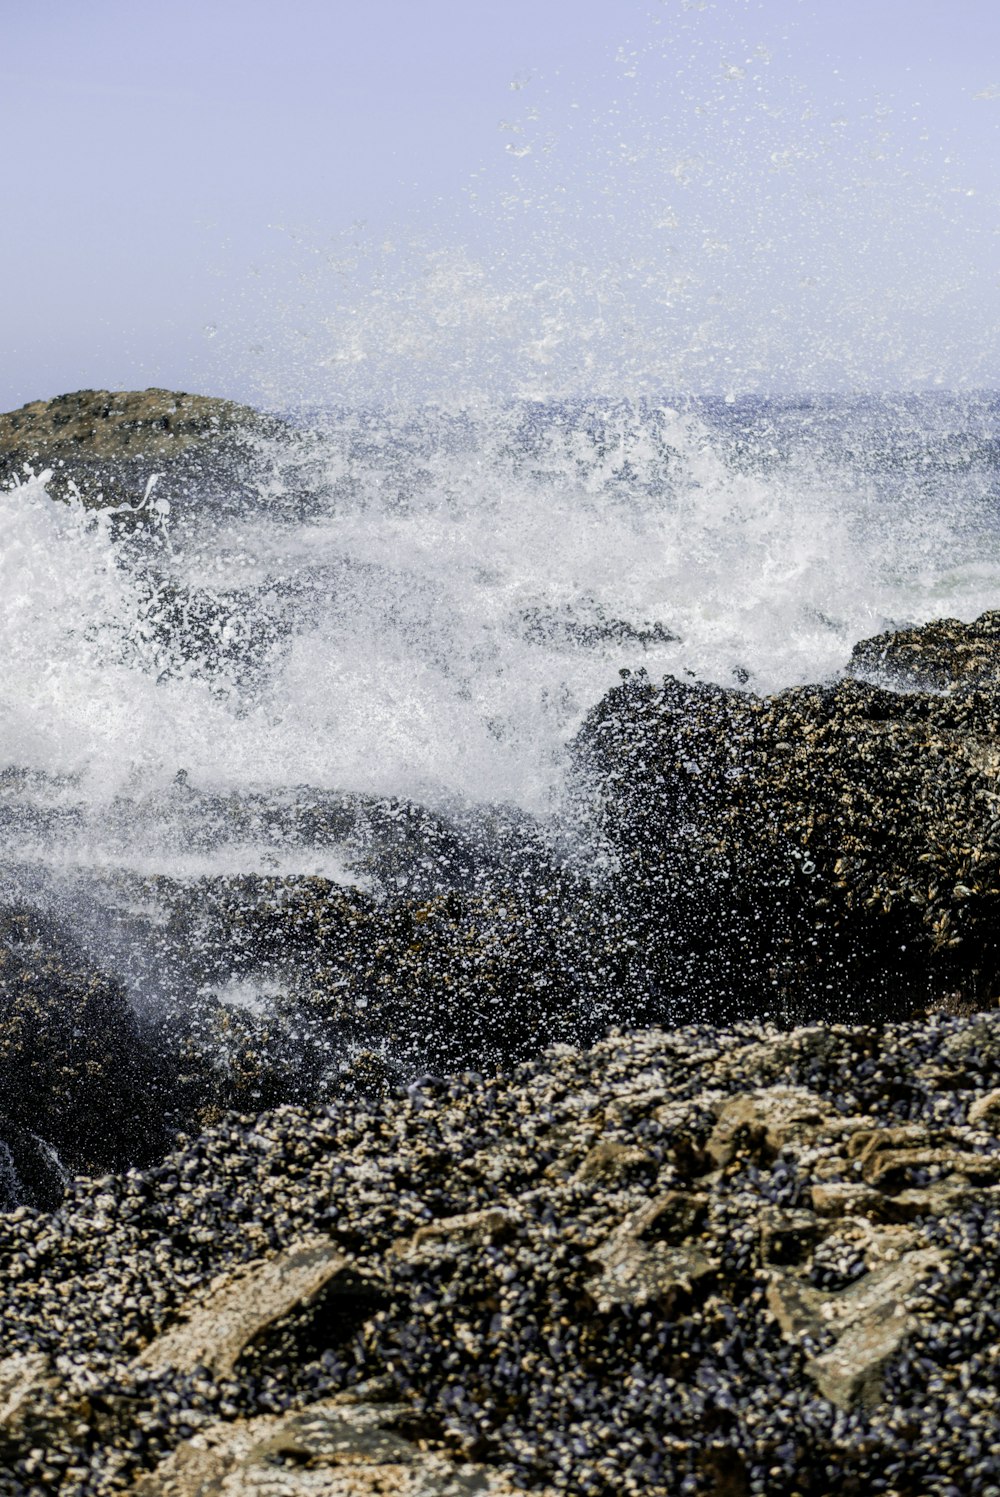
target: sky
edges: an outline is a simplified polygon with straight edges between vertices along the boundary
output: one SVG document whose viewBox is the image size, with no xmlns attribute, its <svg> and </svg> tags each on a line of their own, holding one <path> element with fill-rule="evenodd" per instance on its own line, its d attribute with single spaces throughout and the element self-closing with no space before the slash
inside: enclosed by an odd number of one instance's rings
<svg viewBox="0 0 1000 1497">
<path fill-rule="evenodd" d="M 276 406 L 486 393 L 542 398 L 571 391 L 787 390 L 888 387 L 1000 387 L 1000 8 L 991 0 L 534 0 L 350 0 L 106 0 L 98 7 L 67 0 L 1 1 L 0 114 L 4 152 L 4 228 L 0 240 L 0 410 L 76 388 L 166 385 Z"/>
</svg>

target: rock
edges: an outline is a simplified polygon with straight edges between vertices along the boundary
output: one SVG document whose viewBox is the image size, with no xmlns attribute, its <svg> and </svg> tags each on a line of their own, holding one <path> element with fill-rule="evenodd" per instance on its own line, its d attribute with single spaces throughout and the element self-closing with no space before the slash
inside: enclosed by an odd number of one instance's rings
<svg viewBox="0 0 1000 1497">
<path fill-rule="evenodd" d="M 916 1323 L 908 1313 L 908 1300 L 930 1277 L 945 1266 L 941 1252 L 929 1249 L 907 1253 L 899 1264 L 875 1270 L 858 1284 L 823 1302 L 818 1313 L 837 1337 L 835 1347 L 809 1363 L 809 1369 L 825 1396 L 844 1408 L 857 1401 L 873 1403 L 881 1393 L 881 1377 L 889 1358 L 895 1354 Z"/>
<path fill-rule="evenodd" d="M 428 1249 L 438 1253 L 457 1255 L 473 1246 L 491 1245 L 508 1237 L 519 1219 L 516 1213 L 496 1206 L 484 1209 L 443 1218 L 418 1228 L 411 1238 L 401 1240 L 391 1249 L 396 1255 L 405 1257 L 419 1254 Z"/>
<path fill-rule="evenodd" d="M 951 1175 L 942 1180 L 917 1189 L 903 1189 L 886 1200 L 883 1208 L 885 1220 L 897 1222 L 910 1222 L 928 1218 L 934 1219 L 975 1207 L 987 1210 L 1000 1208 L 1000 1187 L 994 1186 L 984 1188 L 972 1186 L 960 1175 Z"/>
<path fill-rule="evenodd" d="M 216 1376 L 229 1374 L 240 1360 L 281 1323 L 294 1314 L 300 1321 L 343 1306 L 342 1317 L 366 1319 L 378 1297 L 371 1284 L 364 1284 L 351 1270 L 350 1262 L 324 1238 L 302 1240 L 274 1259 L 249 1265 L 234 1274 L 225 1274 L 209 1287 L 203 1299 L 185 1306 L 184 1318 L 148 1344 L 138 1359 L 139 1365 L 154 1370 L 169 1368 L 185 1373 L 203 1367 Z"/>
<path fill-rule="evenodd" d="M 812 1212 L 773 1208 L 761 1211 L 760 1240 L 760 1255 L 763 1265 L 784 1265 L 800 1263 L 804 1259 L 816 1240 L 821 1234 L 821 1228 Z"/>
<path fill-rule="evenodd" d="M 581 802 L 596 797 L 598 825 L 620 867 L 606 896 L 619 921 L 626 914 L 635 944 L 633 961 L 648 995 L 644 1017 L 656 1023 L 669 1011 L 697 1017 L 710 993 L 713 1018 L 770 1016 L 784 1023 L 889 1020 L 945 1004 L 991 1009 L 1000 997 L 1000 952 L 995 937 L 1000 891 L 1000 793 L 1000 614 L 966 625 L 948 624 L 946 643 L 932 625 L 899 644 L 904 652 L 917 646 L 948 675 L 949 690 L 894 692 L 860 678 L 789 690 L 764 700 L 720 687 L 632 676 L 590 713 L 575 744 Z"/>
<path fill-rule="evenodd" d="M 968 1114 L 968 1121 L 970 1126 L 991 1129 L 996 1132 L 1000 1132 L 1000 1089 L 995 1089 L 976 1099 L 970 1107 Z"/>
<path fill-rule="evenodd" d="M 660 621 L 638 624 L 607 616 L 599 605 L 591 602 L 582 606 L 567 606 L 561 609 L 534 607 L 522 610 L 519 616 L 524 638 L 530 642 L 579 649 L 591 649 L 602 646 L 627 644 L 647 647 L 679 642 L 679 636 Z"/>
<path fill-rule="evenodd" d="M 847 1147 L 848 1158 L 857 1161 L 864 1182 L 882 1190 L 897 1188 L 916 1174 L 931 1170 L 985 1183 L 1000 1182 L 1000 1154 L 988 1155 L 960 1152 L 945 1131 L 938 1137 L 917 1125 L 891 1129 L 875 1129 L 858 1133 L 851 1138 Z"/>
<path fill-rule="evenodd" d="M 924 1173 L 929 1170 L 946 1170 L 951 1174 L 986 1182 L 994 1182 L 1000 1179 L 1000 1159 L 986 1159 L 976 1155 L 957 1154 L 950 1149 L 930 1147 L 876 1153 L 866 1159 L 862 1166 L 862 1175 L 867 1182 L 881 1189 L 891 1189 L 915 1173 Z"/>
<path fill-rule="evenodd" d="M 54 1205 L 66 1170 L 100 1171 L 147 1159 L 165 1143 L 162 1121 L 164 1079 L 156 1057 L 143 1038 L 122 986 L 93 966 L 55 920 L 34 909 L 7 906 L 0 910 L 0 1069 L 3 1079 L 2 1101 L 10 1159 L 25 1194 L 21 1198 Z"/>
<path fill-rule="evenodd" d="M 709 1207 L 709 1196 L 703 1192 L 683 1190 L 670 1190 L 656 1196 L 623 1224 L 622 1231 L 637 1241 L 680 1243 L 696 1234 L 704 1221 Z"/>
<path fill-rule="evenodd" d="M 812 1140 L 821 1129 L 833 1120 L 831 1110 L 823 1107 L 814 1094 L 802 1088 L 773 1086 L 758 1092 L 733 1095 L 718 1107 L 718 1120 L 706 1144 L 706 1153 L 716 1166 L 725 1166 L 736 1156 L 742 1141 L 773 1156 L 783 1149 L 794 1149 L 796 1145 Z"/>
<path fill-rule="evenodd" d="M 516 888 L 493 888 L 487 893 L 453 892 L 426 900 L 378 902 L 360 899 L 344 920 L 342 892 L 299 913 L 298 938 L 317 933 L 311 969 L 301 991 L 305 1009 L 345 1042 L 380 1043 L 408 1075 L 468 1068 L 489 1072 L 523 1060 L 551 1043 L 600 1031 L 605 1010 L 595 989 L 595 969 L 580 966 L 579 927 L 571 917 L 560 921 L 558 884 L 540 897 Z M 275 912 L 283 925 L 289 922 L 286 908 Z"/>
<path fill-rule="evenodd" d="M 600 1271 L 590 1288 L 600 1312 L 619 1305 L 640 1308 L 653 1301 L 668 1315 L 678 1306 L 689 1301 L 693 1293 L 711 1279 L 719 1266 L 696 1246 L 676 1241 L 693 1230 L 708 1206 L 704 1197 L 687 1197 L 673 1191 L 626 1218 L 615 1231 L 591 1254 Z"/>
<path fill-rule="evenodd" d="M 0 1210 L 10 1210 L 22 1203 L 49 1210 L 56 1207 L 70 1178 L 69 1172 L 52 1145 L 35 1133 L 0 1113 Z"/>
<path fill-rule="evenodd" d="M 0 1360 L 0 1450 L 23 1439 L 30 1431 L 33 1413 L 41 1395 L 54 1386 L 48 1359 L 44 1355 L 36 1353 L 16 1353 Z"/>
<path fill-rule="evenodd" d="M 256 796 L 208 798 L 182 787 L 194 801 L 199 817 L 233 837 L 336 847 L 359 880 L 355 887 L 315 877 L 268 878 L 256 876 L 192 880 L 124 879 L 110 895 L 123 906 L 123 944 L 134 950 L 155 941 L 158 962 L 180 994 L 221 987 L 230 978 L 256 975 L 276 996 L 265 1017 L 214 1010 L 210 1000 L 184 1005 L 163 1018 L 162 1050 L 181 1055 L 190 1091 L 183 1110 L 255 1109 L 280 1102 L 322 1100 L 346 1085 L 363 1084 L 362 1069 L 383 1089 L 421 1074 L 468 1068 L 484 1071 L 509 1066 L 560 1040 L 595 1037 L 605 1025 L 611 997 L 604 959 L 580 959 L 592 934 L 590 891 L 533 843 L 533 826 L 502 833 L 510 864 L 499 870 L 492 851 L 479 852 L 491 829 L 450 830 L 444 820 L 402 803 L 377 809 L 360 797 L 317 797 L 312 817 Z M 143 926 L 134 912 L 139 901 L 153 910 Z"/>
<path fill-rule="evenodd" d="M 15 411 L 0 415 L 0 451 L 40 459 L 46 466 L 57 460 L 80 455 L 103 460 L 136 455 L 153 457 L 177 454 L 200 441 L 257 420 L 254 410 L 224 400 L 152 388 L 137 392 L 85 390 L 27 404 Z"/>
<path fill-rule="evenodd" d="M 589 1050 L 563 1045 L 507 1076 L 443 1075 L 377 1098 L 343 1093 L 324 1105 L 222 1117 L 153 1167 L 74 1183 L 56 1212 L 0 1212 L 0 1356 L 39 1358 L 16 1369 L 47 1382 L 30 1396 L 31 1424 L 11 1424 L 0 1467 L 12 1490 L 95 1497 L 353 1492 L 450 1490 L 563 1490 L 603 1497 L 796 1491 L 807 1497 L 896 1489 L 902 1469 L 913 1492 L 935 1491 L 938 1473 L 961 1470 L 969 1491 L 990 1490 L 1000 1392 L 991 1371 L 1000 1316 L 1000 1186 L 990 1183 L 1000 1153 L 994 1134 L 968 1121 L 1000 1069 L 1000 1015 L 785 1034 L 760 1024 L 611 1034 Z"/>
<path fill-rule="evenodd" d="M 873 1270 L 857 1283 L 835 1294 L 824 1293 L 777 1274 L 768 1287 L 768 1303 L 787 1336 L 820 1338 L 824 1332 L 834 1336 L 834 1346 L 807 1362 L 807 1369 L 826 1398 L 844 1409 L 860 1402 L 870 1407 L 879 1400 L 884 1369 L 917 1324 L 907 1308 L 916 1290 L 945 1265 L 941 1254 L 933 1249 L 910 1251 L 897 1263 Z"/>
<path fill-rule="evenodd" d="M 212 1425 L 179 1447 L 158 1470 L 137 1482 L 132 1497 L 517 1497 L 517 1491 L 502 1476 L 480 1467 L 457 1463 L 422 1449 L 395 1431 L 406 1422 L 407 1410 L 401 1406 L 353 1407 L 330 1400 L 315 1404 L 301 1413 Z"/>
<path fill-rule="evenodd" d="M 575 1178 L 584 1182 L 596 1179 L 602 1179 L 611 1182 L 637 1172 L 655 1172 L 655 1161 L 646 1150 L 613 1141 L 604 1141 L 590 1149 L 575 1173 Z"/>
<path fill-rule="evenodd" d="M 812 1208 L 819 1216 L 827 1218 L 841 1218 L 845 1216 L 861 1216 L 874 1220 L 882 1219 L 883 1199 L 878 1191 L 864 1185 L 851 1182 L 836 1181 L 825 1183 L 815 1183 L 811 1186 L 810 1195 Z"/>
<path fill-rule="evenodd" d="M 233 460 L 247 437 L 286 433 L 283 423 L 234 402 L 153 388 L 129 392 L 86 390 L 34 402 L 0 416 L 0 482 L 23 476 L 26 467 L 36 472 L 52 469 L 50 491 L 62 498 L 75 491 L 89 507 L 142 503 L 151 474 L 161 475 L 157 496 L 177 500 L 186 488 L 209 476 L 220 463 L 235 471 L 240 465 Z"/>
<path fill-rule="evenodd" d="M 854 646 L 848 668 L 853 677 L 870 678 L 903 690 L 953 694 L 980 691 L 995 693 L 1000 689 L 1000 611 L 985 612 L 970 625 L 953 618 L 941 619 L 916 628 L 888 632 L 862 641 Z"/>
</svg>

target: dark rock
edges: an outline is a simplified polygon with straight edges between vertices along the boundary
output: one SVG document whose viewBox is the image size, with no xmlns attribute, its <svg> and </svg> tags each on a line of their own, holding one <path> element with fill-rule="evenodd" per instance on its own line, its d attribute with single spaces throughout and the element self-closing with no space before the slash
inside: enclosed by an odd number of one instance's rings
<svg viewBox="0 0 1000 1497">
<path fill-rule="evenodd" d="M 848 668 L 849 674 L 908 691 L 937 692 L 953 695 L 977 691 L 996 693 L 1000 688 L 1000 612 L 990 610 L 970 624 L 954 619 L 943 619 L 915 628 L 893 631 L 861 641 L 854 647 Z"/>
<path fill-rule="evenodd" d="M 644 1173 L 655 1172 L 655 1161 L 647 1150 L 610 1140 L 593 1145 L 576 1171 L 575 1178 L 583 1182 L 600 1178 L 609 1182 L 617 1180 L 624 1184 L 628 1178 Z"/>
<path fill-rule="evenodd" d="M 567 606 L 560 610 L 531 607 L 520 614 L 525 639 L 532 642 L 581 649 L 592 649 L 610 645 L 639 644 L 644 648 L 678 642 L 680 637 L 661 622 L 636 624 L 606 615 L 601 607 L 591 601 L 588 605 Z"/>
<path fill-rule="evenodd" d="M 791 1211 L 778 1208 L 772 1208 L 761 1212 L 760 1254 L 762 1263 L 774 1266 L 784 1266 L 801 1263 L 811 1249 L 819 1234 L 819 1227 L 815 1217 L 811 1211 Z"/>
<path fill-rule="evenodd" d="M 765 700 L 722 688 L 632 677 L 593 710 L 577 741 L 582 796 L 596 796 L 600 827 L 620 865 L 609 899 L 636 926 L 635 987 L 646 990 L 648 1018 L 693 1011 L 710 992 L 715 1016 L 764 1014 L 790 1022 L 883 1019 L 939 1004 L 955 993 L 974 1008 L 992 1007 L 1000 994 L 1000 818 L 1000 698 L 982 685 L 1000 660 L 994 614 L 963 628 L 970 651 L 951 695 L 901 694 L 858 680 L 791 690 Z M 949 626 L 946 651 L 928 625 L 925 657 L 949 671 L 960 626 Z"/>
<path fill-rule="evenodd" d="M 158 992 L 144 1012 L 143 1027 L 157 1052 L 173 1060 L 173 1116 L 178 1125 L 199 1116 L 204 1122 L 224 1110 L 254 1111 L 283 1102 L 325 1101 L 343 1089 L 382 1090 L 429 1071 L 501 1068 L 532 1056 L 553 1041 L 595 1037 L 607 1026 L 610 1011 L 597 983 L 600 973 L 580 954 L 582 920 L 563 919 L 557 880 L 538 899 L 518 887 L 498 887 L 489 894 L 456 892 L 428 899 L 384 898 L 320 878 L 247 876 L 172 883 L 166 879 L 126 882 L 121 892 L 140 892 L 151 913 L 138 916 L 130 903 L 117 924 L 114 941 L 139 988 L 150 981 L 132 954 L 155 950 Z M 242 979 L 262 993 L 247 1006 L 221 1001 L 211 990 Z M 106 938 L 107 920 L 95 923 L 96 939 Z"/>
<path fill-rule="evenodd" d="M 51 1210 L 58 1205 L 70 1175 L 53 1146 L 35 1133 L 0 1114 L 0 1210 L 9 1210 L 22 1203 L 29 1203 L 41 1209 Z"/>
<path fill-rule="evenodd" d="M 52 918 L 30 909 L 7 907 L 0 911 L 0 1105 L 8 1128 L 4 1136 L 26 1198 L 51 1204 L 58 1165 L 45 1146 L 53 1147 L 68 1170 L 103 1170 L 147 1158 L 164 1139 L 159 1115 L 163 1108 L 162 1079 L 153 1055 L 144 1042 L 123 989 L 88 961 Z M 37 1135 L 34 1148 L 28 1135 Z"/>
</svg>

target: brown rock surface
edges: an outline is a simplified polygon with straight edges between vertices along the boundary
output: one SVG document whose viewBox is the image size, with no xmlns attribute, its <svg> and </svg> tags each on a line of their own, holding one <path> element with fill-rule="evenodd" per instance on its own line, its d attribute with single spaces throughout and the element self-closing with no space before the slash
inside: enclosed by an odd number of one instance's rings
<svg viewBox="0 0 1000 1497">
<path fill-rule="evenodd" d="M 15 1441 L 22 1436 L 40 1396 L 51 1384 L 51 1374 L 47 1357 L 38 1353 L 16 1353 L 0 1360 L 0 1449 L 6 1441 Z"/>
<path fill-rule="evenodd" d="M 972 1127 L 983 1127 L 1000 1133 L 1000 1089 L 995 1089 L 975 1101 L 969 1109 L 968 1120 Z"/>
<path fill-rule="evenodd" d="M 606 1241 L 598 1245 L 591 1256 L 600 1269 L 590 1288 L 600 1312 L 618 1306 L 640 1308 L 654 1301 L 667 1313 L 687 1301 L 717 1272 L 719 1263 L 700 1250 L 693 1228 L 706 1207 L 704 1197 L 695 1198 L 687 1209 L 679 1205 L 676 1193 L 669 1201 L 656 1201 L 625 1219 Z M 695 1238 L 695 1243 L 685 1241 L 685 1225 Z M 675 1224 L 675 1231 L 663 1230 L 664 1221 Z"/>
<path fill-rule="evenodd" d="M 276 1258 L 247 1265 L 233 1274 L 225 1274 L 209 1287 L 204 1297 L 185 1307 L 183 1318 L 151 1342 L 140 1355 L 138 1364 L 154 1370 L 169 1367 L 185 1373 L 202 1366 L 215 1375 L 227 1375 L 250 1348 L 292 1312 L 315 1313 L 320 1301 L 333 1295 L 348 1301 L 360 1297 L 363 1307 L 362 1320 L 371 1306 L 371 1290 L 366 1296 L 347 1260 L 327 1239 L 315 1238 L 300 1241 Z"/>
<path fill-rule="evenodd" d="M 289 433 L 286 424 L 235 402 L 152 387 L 141 391 L 84 390 L 32 402 L 17 410 L 0 414 L 0 483 L 48 471 L 47 490 L 55 498 L 78 497 L 87 507 L 118 509 L 123 523 L 130 524 L 128 509 L 142 509 L 154 473 L 157 478 L 156 498 L 173 505 L 202 490 L 208 480 L 220 476 L 224 492 L 238 493 L 243 475 L 254 467 L 249 439 Z"/>
<path fill-rule="evenodd" d="M 468 1464 L 460 1465 L 422 1449 L 396 1432 L 395 1427 L 405 1422 L 406 1410 L 398 1406 L 350 1406 L 332 1400 L 314 1405 L 302 1413 L 212 1425 L 184 1444 L 154 1473 L 137 1482 L 132 1497 L 517 1497 L 516 1490 L 499 1474 Z"/>
<path fill-rule="evenodd" d="M 834 1345 L 806 1365 L 823 1395 L 841 1407 L 877 1403 L 881 1395 L 881 1378 L 886 1365 L 917 1324 L 908 1307 L 917 1290 L 925 1286 L 931 1275 L 944 1267 L 943 1255 L 932 1249 L 905 1252 L 899 1262 L 875 1268 L 854 1284 L 836 1293 L 825 1293 L 810 1287 L 794 1276 L 776 1273 L 768 1289 L 768 1302 L 785 1335 L 791 1338 L 834 1336 Z"/>
<path fill-rule="evenodd" d="M 830 1110 L 823 1107 L 813 1094 L 801 1088 L 774 1086 L 757 1092 L 738 1094 L 725 1100 L 718 1109 L 718 1120 L 706 1145 L 706 1152 L 716 1165 L 726 1165 L 739 1151 L 741 1141 L 774 1154 L 781 1150 L 810 1140 L 833 1119 Z"/>
<path fill-rule="evenodd" d="M 230 401 L 155 388 L 138 391 L 85 390 L 32 402 L 12 412 L 0 414 L 0 453 L 8 460 L 37 461 L 40 466 L 81 458 L 94 461 L 131 457 L 175 457 L 194 445 L 259 420 L 256 411 Z"/>
</svg>

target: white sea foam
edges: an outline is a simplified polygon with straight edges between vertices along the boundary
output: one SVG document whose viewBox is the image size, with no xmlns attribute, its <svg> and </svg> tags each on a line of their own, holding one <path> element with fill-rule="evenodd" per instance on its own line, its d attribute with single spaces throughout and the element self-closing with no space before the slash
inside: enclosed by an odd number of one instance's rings
<svg viewBox="0 0 1000 1497">
<path fill-rule="evenodd" d="M 1000 597 L 994 510 L 996 474 L 981 448 L 994 416 L 927 402 L 923 408 L 801 408 L 542 407 L 330 417 L 308 448 L 309 505 L 296 515 L 303 464 L 275 458 L 256 502 L 235 515 L 205 498 L 201 514 L 175 523 L 155 562 L 173 583 L 222 600 L 218 636 L 244 640 L 240 659 L 212 667 L 180 638 L 164 645 L 134 560 L 113 538 L 107 522 L 49 498 L 42 476 L 0 493 L 0 649 L 0 762 L 73 778 L 70 798 L 109 808 L 115 796 L 157 797 L 183 769 L 194 786 L 224 791 L 300 785 L 445 803 L 510 802 L 540 814 L 557 806 L 567 745 L 588 710 L 628 669 L 688 675 L 765 692 L 838 672 L 856 640 L 895 623 L 949 614 L 970 618 Z"/>
</svg>

